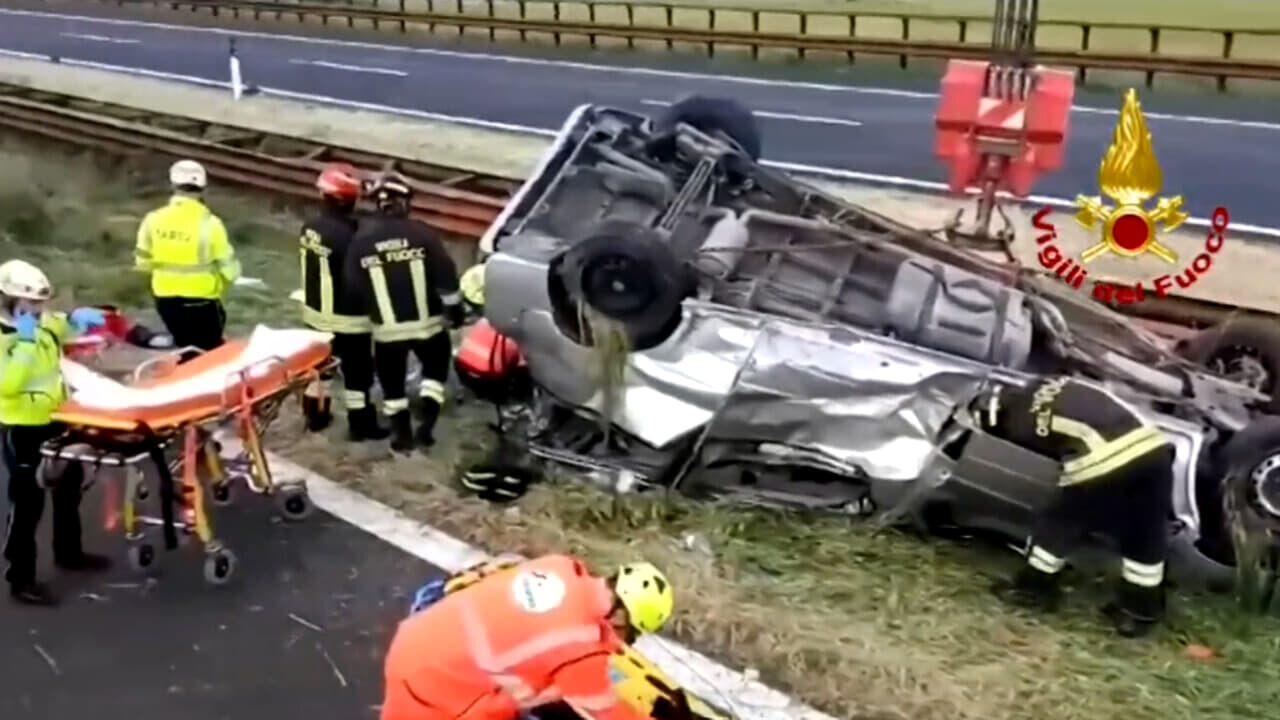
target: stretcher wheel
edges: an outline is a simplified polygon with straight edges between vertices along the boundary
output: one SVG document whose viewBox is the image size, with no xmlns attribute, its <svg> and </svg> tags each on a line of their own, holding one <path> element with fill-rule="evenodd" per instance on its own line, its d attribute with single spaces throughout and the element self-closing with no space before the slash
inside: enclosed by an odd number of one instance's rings
<svg viewBox="0 0 1280 720">
<path fill-rule="evenodd" d="M 233 504 L 234 500 L 234 489 L 232 483 L 228 481 L 212 486 L 210 493 L 213 503 L 218 506 L 227 506 Z"/>
<path fill-rule="evenodd" d="M 304 488 L 281 490 L 276 496 L 276 504 L 283 517 L 288 520 L 299 521 L 309 517 L 315 509 Z"/>
<path fill-rule="evenodd" d="M 156 555 L 154 546 L 147 543 L 141 543 L 132 545 L 128 548 L 128 558 L 130 566 L 136 571 L 144 571 L 150 568 L 154 564 Z"/>
<path fill-rule="evenodd" d="M 209 583 L 215 585 L 222 585 L 228 582 L 234 574 L 236 563 L 236 557 L 229 549 L 221 548 L 206 555 L 203 569 L 204 579 Z"/>
</svg>

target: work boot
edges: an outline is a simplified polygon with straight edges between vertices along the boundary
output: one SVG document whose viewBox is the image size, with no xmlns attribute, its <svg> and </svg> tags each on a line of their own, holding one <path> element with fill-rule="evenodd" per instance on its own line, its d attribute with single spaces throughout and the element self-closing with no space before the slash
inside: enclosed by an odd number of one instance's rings
<svg viewBox="0 0 1280 720">
<path fill-rule="evenodd" d="M 55 557 L 55 565 L 60 569 L 73 572 L 99 572 L 111 569 L 113 562 L 104 555 L 82 552 L 66 557 Z"/>
<path fill-rule="evenodd" d="M 57 605 L 58 601 L 51 589 L 43 583 L 32 581 L 10 585 L 10 595 L 17 602 L 28 605 L 49 607 Z"/>
<path fill-rule="evenodd" d="M 1102 608 L 1102 612 L 1112 623 L 1117 633 L 1125 638 L 1136 638 L 1146 636 L 1163 617 L 1165 610 L 1165 595 L 1163 585 L 1154 587 L 1146 587 L 1123 581 L 1117 590 L 1115 599 Z"/>
<path fill-rule="evenodd" d="M 434 428 L 437 422 L 440 408 L 439 404 L 432 400 L 426 400 L 423 404 L 421 411 L 421 422 L 416 431 L 415 437 L 421 449 L 427 449 L 434 445 L 435 441 L 433 434 Z"/>
<path fill-rule="evenodd" d="M 370 407 L 348 411 L 348 439 L 352 442 L 377 441 L 384 440 L 390 436 L 390 431 L 379 425 L 375 408 Z"/>
<path fill-rule="evenodd" d="M 1058 574 L 1045 573 L 1024 565 L 1011 581 L 1007 580 L 997 582 L 991 590 L 1001 601 L 1014 606 L 1042 612 L 1055 612 L 1061 602 L 1061 591 Z"/>
<path fill-rule="evenodd" d="M 391 449 L 396 452 L 407 453 L 413 449 L 415 442 L 410 413 L 407 409 L 391 415 Z"/>
<path fill-rule="evenodd" d="M 320 432 L 328 428 L 333 419 L 331 398 L 325 397 L 304 396 L 302 400 L 303 410 L 306 423 L 306 427 L 309 432 Z"/>
</svg>

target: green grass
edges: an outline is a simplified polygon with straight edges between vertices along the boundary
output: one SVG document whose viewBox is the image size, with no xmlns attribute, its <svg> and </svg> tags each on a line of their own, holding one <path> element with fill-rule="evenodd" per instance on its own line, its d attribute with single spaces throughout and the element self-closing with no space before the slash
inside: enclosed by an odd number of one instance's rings
<svg viewBox="0 0 1280 720">
<path fill-rule="evenodd" d="M 339 433 L 301 436 L 297 417 L 286 415 L 268 436 L 268 446 L 407 513 L 493 550 L 577 552 L 601 566 L 641 555 L 667 569 L 678 589 L 674 636 L 737 667 L 755 667 L 766 681 L 798 694 L 841 719 L 982 720 L 1237 720 L 1274 717 L 1280 698 L 1280 619 L 1240 616 L 1225 598 L 1176 596 L 1170 626 L 1154 641 L 1115 640 L 1098 622 L 1095 609 L 1106 589 L 1092 576 L 1075 577 L 1065 615 L 1041 619 L 1004 611 L 986 592 L 989 582 L 1014 570 L 1016 557 L 987 547 L 890 533 L 876 536 L 842 518 L 726 508 L 674 500 L 619 499 L 562 479 L 540 485 L 517 505 L 499 511 L 456 490 L 456 470 L 485 455 L 490 442 L 485 407 L 453 404 L 448 409 L 431 456 L 392 460 L 383 449 L 344 444 Z M 146 285 L 128 270 L 136 222 L 143 212 L 164 199 L 163 163 L 108 161 L 7 141 L 0 143 L 0 253 L 40 263 L 62 290 L 58 303 L 112 301 L 129 307 L 146 303 Z M 260 197 L 215 189 L 209 203 L 227 222 L 248 274 L 268 281 L 270 293 L 235 295 L 228 312 L 240 332 L 259 319 L 281 325 L 296 316 L 284 297 L 295 285 L 294 234 L 299 216 Z M 1184 656 L 1187 643 L 1206 644 L 1221 653 L 1217 660 L 1200 663 Z M 702 538 L 690 549 L 681 539 L 693 533 Z"/>
</svg>

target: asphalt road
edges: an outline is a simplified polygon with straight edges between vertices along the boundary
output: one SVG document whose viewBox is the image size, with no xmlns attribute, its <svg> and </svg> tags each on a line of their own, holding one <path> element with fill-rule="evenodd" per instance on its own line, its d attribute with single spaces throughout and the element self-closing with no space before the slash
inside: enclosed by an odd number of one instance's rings
<svg viewBox="0 0 1280 720">
<path fill-rule="evenodd" d="M 10 605 L 7 595 L 0 596 L 0 718 L 7 720 L 181 718 L 185 720 L 276 720 L 280 718 L 376 719 L 381 696 L 381 664 L 388 642 L 416 587 L 440 571 L 351 525 L 320 512 L 300 524 L 273 521 L 269 502 L 246 502 L 218 511 L 215 527 L 240 558 L 236 575 L 226 587 L 207 586 L 202 579 L 200 552 L 195 546 L 160 553 L 155 581 L 147 582 L 125 565 L 120 534 L 103 535 L 100 506 L 92 495 L 84 505 L 88 548 L 108 552 L 121 561 L 108 576 L 57 575 L 45 570 L 63 596 L 63 606 L 51 609 Z M 40 547 L 47 564 L 48 539 Z"/>
<path fill-rule="evenodd" d="M 551 60 L 518 61 L 484 54 L 346 44 L 316 37 L 304 40 L 243 33 L 237 42 L 246 82 L 282 90 L 545 129 L 557 128 L 573 106 L 590 101 L 649 111 L 684 93 L 699 92 L 737 97 L 759 113 L 766 136 L 766 156 L 773 161 L 925 181 L 944 181 L 943 169 L 932 155 L 934 98 L 929 93 L 807 85 L 767 79 L 749 83 L 694 75 L 639 71 L 625 67 L 593 67 Z M 1147 94 L 1143 102 L 1166 181 L 1163 194 L 1182 194 L 1194 215 L 1205 217 L 1219 204 L 1230 207 L 1233 222 L 1280 228 L 1280 204 L 1272 201 L 1272 181 L 1280 175 L 1280 122 L 1274 122 L 1274 106 L 1204 96 L 1205 107 L 1188 116 L 1189 101 Z M 228 34 L 120 21 L 5 13 L 0 26 L 0 48 L 221 80 L 227 80 Z M 1098 103 L 1073 112 L 1067 167 L 1038 184 L 1035 193 L 1064 198 L 1096 193 L 1096 168 L 1112 136 L 1119 100 L 1082 92 L 1077 101 Z"/>
</svg>

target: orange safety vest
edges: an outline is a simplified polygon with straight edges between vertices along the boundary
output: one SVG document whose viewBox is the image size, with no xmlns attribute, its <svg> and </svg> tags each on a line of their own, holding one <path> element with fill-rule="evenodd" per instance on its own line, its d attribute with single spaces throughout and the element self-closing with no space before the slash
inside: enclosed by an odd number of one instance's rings
<svg viewBox="0 0 1280 720">
<path fill-rule="evenodd" d="M 603 580 L 590 575 L 579 561 L 569 556 L 553 555 L 531 560 L 486 577 L 402 622 L 390 647 L 385 668 L 386 693 L 381 720 L 515 720 L 526 710 L 562 700 L 589 716 L 623 720 L 642 718 L 618 697 L 609 678 L 609 656 L 623 644 L 608 620 L 615 598 Z"/>
</svg>

